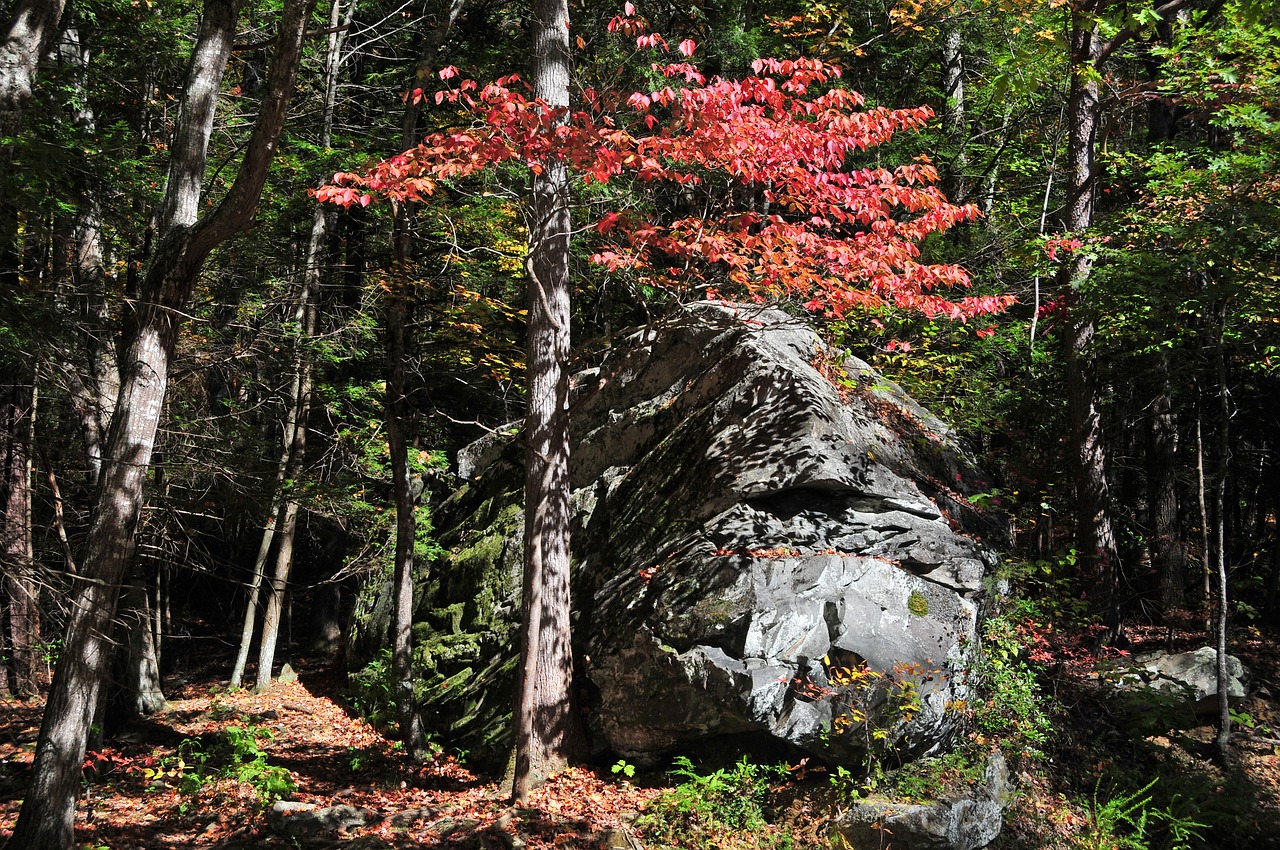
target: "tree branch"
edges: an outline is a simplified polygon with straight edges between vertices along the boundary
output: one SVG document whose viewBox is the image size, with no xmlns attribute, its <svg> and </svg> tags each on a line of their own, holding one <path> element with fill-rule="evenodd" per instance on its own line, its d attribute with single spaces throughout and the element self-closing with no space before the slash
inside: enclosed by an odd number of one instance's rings
<svg viewBox="0 0 1280 850">
<path fill-rule="evenodd" d="M 1095 67 L 1105 61 L 1121 46 L 1129 41 L 1138 33 L 1138 29 L 1131 27 L 1126 27 L 1101 44 L 1095 60 Z M 1170 0 L 1155 7 L 1153 11 L 1163 20 L 1167 20 L 1181 11 L 1192 5 L 1197 0 Z M 1215 15 L 1224 5 L 1225 0 L 1215 0 L 1214 4 L 1207 10 L 1207 17 Z"/>
</svg>

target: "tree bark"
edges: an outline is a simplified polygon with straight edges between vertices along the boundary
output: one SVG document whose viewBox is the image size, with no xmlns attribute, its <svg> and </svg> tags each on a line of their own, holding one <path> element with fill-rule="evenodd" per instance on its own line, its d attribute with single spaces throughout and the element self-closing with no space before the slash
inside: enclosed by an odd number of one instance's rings
<svg viewBox="0 0 1280 850">
<path fill-rule="evenodd" d="M 261 692 L 270 689 L 289 576 L 292 567 L 293 551 L 299 502 L 295 496 L 287 496 L 283 504 L 278 522 L 279 529 L 278 534 L 279 540 L 276 561 L 273 573 L 267 585 L 267 600 L 264 613 L 257 666 L 255 690 Z M 294 433 L 301 433 L 304 429 L 300 428 Z"/>
<path fill-rule="evenodd" d="M 135 534 L 143 503 L 143 487 L 152 454 L 181 317 L 203 262 L 214 248 L 247 225 L 256 207 L 287 111 L 310 9 L 308 0 L 290 0 L 285 5 L 273 64 L 257 120 L 235 180 L 221 203 L 204 218 L 197 219 L 208 146 L 222 78 L 233 43 L 239 0 L 207 0 L 190 68 L 171 151 L 170 173 L 163 208 L 161 241 L 147 270 L 123 348 L 120 395 L 106 442 L 102 476 L 85 555 L 35 753 L 32 778 L 9 846 L 26 850 L 69 850 L 74 844 L 73 820 L 84 747 L 107 670 L 109 625 L 114 616 L 122 578 L 134 552 Z"/>
<path fill-rule="evenodd" d="M 139 574 L 128 581 L 121 598 L 121 614 L 117 622 L 118 633 L 122 636 L 121 644 L 117 649 L 115 668 L 115 683 L 116 691 L 109 714 L 119 720 L 130 721 L 142 718 L 163 710 L 166 703 L 161 684 L 158 657 L 152 623 L 153 611 L 145 578 Z"/>
<path fill-rule="evenodd" d="M 256 676 L 256 690 L 263 691 L 270 687 L 285 596 L 292 567 L 297 518 L 300 506 L 299 488 L 304 466 L 313 377 L 310 343 L 315 335 L 319 279 L 318 264 L 314 276 L 309 269 L 304 275 L 304 288 L 299 297 L 299 332 L 295 343 L 293 389 L 285 432 L 292 437 L 287 453 L 289 457 L 280 513 L 276 522 L 278 542 L 275 567 L 268 587 Z"/>
<path fill-rule="evenodd" d="M 4 514 L 0 519 L 0 567 L 3 574 L 7 613 L 10 660 L 10 690 L 16 694 L 35 695 L 39 689 L 38 647 L 40 640 L 39 584 L 36 579 L 32 553 L 31 520 L 31 453 L 35 407 L 34 366 L 13 364 L 10 371 L 19 381 L 0 386 L 0 429 L 3 433 L 0 449 L 0 469 L 3 473 L 0 489 Z"/>
<path fill-rule="evenodd" d="M 58 31 L 58 27 L 65 5 L 65 0 L 18 0 L 13 10 L 3 39 L 0 43 L 0 136 L 14 136 L 20 127 L 24 108 L 32 93 L 38 64 L 47 52 Z"/>
<path fill-rule="evenodd" d="M 1216 682 L 1218 701 L 1218 729 L 1215 738 L 1215 754 L 1220 764 L 1227 765 L 1231 762 L 1230 744 L 1232 720 L 1230 715 L 1229 692 L 1230 678 L 1227 659 L 1228 589 L 1225 521 L 1226 493 L 1230 463 L 1230 444 L 1229 435 L 1230 409 L 1224 346 L 1227 307 L 1224 303 L 1221 308 L 1221 321 L 1216 350 L 1219 404 L 1218 443 L 1218 467 L 1214 492 L 1217 595 L 1218 599 L 1215 628 L 1216 658 Z"/>
<path fill-rule="evenodd" d="M 395 603 L 392 627 L 392 663 L 399 736 L 412 754 L 422 743 L 423 732 L 414 697 L 412 672 L 412 637 L 414 556 L 416 544 L 416 512 L 408 469 L 407 400 L 406 364 L 409 354 L 409 316 L 416 289 L 410 269 L 411 238 L 408 204 L 400 204 L 395 209 L 392 248 L 399 286 L 387 295 L 385 335 L 387 356 L 387 374 L 385 410 L 396 516 L 393 592 Z M 427 34 L 410 90 L 425 79 L 463 5 L 462 0 L 447 0 L 448 11 L 444 19 Z M 402 119 L 401 149 L 411 149 L 418 141 L 419 104 L 409 98 Z"/>
<path fill-rule="evenodd" d="M 942 113 L 943 130 L 956 147 L 955 156 L 944 178 L 944 186 L 947 196 L 954 204 L 966 203 L 968 191 L 965 173 L 968 164 L 966 149 L 966 106 L 965 95 L 963 41 L 958 19 L 945 22 L 942 37 L 942 86 L 945 103 Z"/>
<path fill-rule="evenodd" d="M 1172 387 L 1169 377 L 1169 361 L 1167 352 L 1161 351 L 1157 356 L 1155 371 L 1158 383 L 1156 394 L 1152 402 L 1149 423 L 1147 457 L 1147 480 L 1150 509 L 1150 556 L 1158 575 L 1161 607 L 1165 613 L 1185 607 L 1186 555 L 1181 544 L 1177 484 L 1176 426 L 1172 405 Z"/>
<path fill-rule="evenodd" d="M 531 788 L 567 766 L 576 737 L 571 706 L 570 582 L 569 375 L 571 293 L 568 272 L 570 233 L 567 168 L 564 162 L 550 157 L 533 177 L 532 221 L 528 267 L 528 411 L 524 431 L 527 442 L 526 459 L 523 603 L 523 642 L 517 706 L 513 796 L 518 803 L 527 800 Z M 548 117 L 552 123 L 563 121 L 569 100 L 570 66 L 567 0 L 534 0 L 533 90 L 555 113 Z"/>
<path fill-rule="evenodd" d="M 1079 295 L 1092 273 L 1092 261 L 1087 251 L 1070 252 L 1059 267 L 1057 286 L 1067 299 L 1070 312 L 1063 335 L 1064 354 L 1075 471 L 1078 549 L 1086 569 L 1091 573 L 1098 593 L 1093 602 L 1095 610 L 1103 615 L 1114 639 L 1120 627 L 1118 588 L 1119 555 L 1112 520 L 1107 468 L 1107 451 L 1094 372 L 1092 345 L 1096 331 L 1094 319 Z M 1103 56 L 1096 18 L 1092 12 L 1073 5 L 1070 50 L 1071 78 L 1066 118 L 1068 122 L 1066 185 L 1067 196 L 1062 222 L 1065 233 L 1083 238 L 1093 223 L 1097 177 L 1097 133 L 1101 118 L 1100 83 L 1097 70 Z"/>
<path fill-rule="evenodd" d="M 309 360 L 298 360 L 299 356 L 309 357 L 304 350 L 314 332 L 314 303 L 318 298 L 321 254 L 327 231 L 327 217 L 322 204 L 317 204 L 309 237 L 298 307 L 295 313 L 296 324 L 301 328 L 311 319 L 311 328 L 306 341 L 296 341 L 290 406 L 283 433 L 281 457 L 278 464 L 270 515 L 264 528 L 249 585 L 239 646 L 228 687 L 237 688 L 241 686 L 252 643 L 266 562 L 277 530 L 277 518 L 283 516 L 285 501 L 283 489 L 298 437 L 297 429 L 305 426 L 306 414 L 300 410 L 298 401 L 301 397 L 303 373 Z M 346 34 L 355 5 L 354 0 L 347 4 L 346 26 L 339 27 L 343 0 L 334 0 L 330 13 L 328 46 L 324 68 L 325 91 L 319 146 L 326 149 L 331 143 L 334 108 Z M 257 685 L 261 688 L 270 684 L 269 668 L 266 683 L 259 674 Z M 302 413 L 302 424 L 297 420 Z M 277 611 L 276 630 L 279 624 Z"/>
</svg>

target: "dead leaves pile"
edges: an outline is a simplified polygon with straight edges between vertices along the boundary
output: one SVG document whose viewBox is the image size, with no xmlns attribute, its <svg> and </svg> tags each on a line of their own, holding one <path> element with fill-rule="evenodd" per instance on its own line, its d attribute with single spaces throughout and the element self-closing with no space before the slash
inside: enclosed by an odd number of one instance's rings
<svg viewBox="0 0 1280 850">
<path fill-rule="evenodd" d="M 93 850 L 153 850 L 297 847 L 296 838 L 272 832 L 265 807 L 251 786 L 228 778 L 213 778 L 196 791 L 180 790 L 176 766 L 182 740 L 208 740 L 231 724 L 254 725 L 271 730 L 272 737 L 261 742 L 272 764 L 288 769 L 297 788 L 290 799 L 323 807 L 347 805 L 374 813 L 368 825 L 302 839 L 303 846 L 326 848 L 522 848 L 604 847 L 624 839 L 626 823 L 659 792 L 581 769 L 570 770 L 534 793 L 527 808 L 512 808 L 503 791 L 445 753 L 421 764 L 408 759 L 381 732 L 301 682 L 279 683 L 267 693 L 227 692 L 198 682 L 176 690 L 166 711 L 116 737 L 86 758 L 86 779 L 76 816 L 77 846 Z M 6 700 L 0 704 L 0 846 L 11 834 L 27 782 L 42 706 Z"/>
</svg>

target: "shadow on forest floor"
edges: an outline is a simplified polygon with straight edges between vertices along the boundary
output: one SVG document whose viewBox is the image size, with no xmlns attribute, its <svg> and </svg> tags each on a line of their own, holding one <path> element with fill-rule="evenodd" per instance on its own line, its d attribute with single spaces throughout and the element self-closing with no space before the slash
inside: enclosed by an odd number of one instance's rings
<svg viewBox="0 0 1280 850">
<path fill-rule="evenodd" d="M 527 847 L 598 847 L 619 839 L 644 848 L 642 837 L 625 825 L 670 783 L 659 771 L 624 782 L 620 777 L 574 769 L 537 793 L 528 809 L 511 809 L 501 788 L 447 756 L 415 764 L 380 730 L 355 717 L 342 699 L 345 679 L 325 664 L 298 663 L 299 681 L 278 684 L 265 694 L 225 690 L 223 662 L 193 660 L 192 672 L 166 680 L 171 699 L 167 711 L 115 733 L 92 758 L 75 820 L 78 846 L 100 850 L 281 847 L 408 848 L 413 847 L 512 848 L 517 834 Z M 1202 720 L 1111 699 L 1091 680 L 1062 665 L 1040 681 L 1057 703 L 1056 735 L 1042 763 L 1011 763 L 1018 787 L 995 850 L 1176 846 L 1169 817 L 1206 824 L 1184 846 L 1280 848 L 1280 713 L 1271 701 L 1280 673 L 1280 645 L 1256 633 L 1240 634 L 1234 644 L 1254 673 L 1255 693 L 1238 711 L 1254 726 L 1236 739 L 1236 766 L 1224 772 L 1210 760 L 1213 729 Z M 296 787 L 290 798 L 320 807 L 347 805 L 367 812 L 369 824 L 298 838 L 271 826 L 259 779 L 244 780 L 196 771 L 201 753 L 216 752 L 229 727 L 258 727 L 271 735 L 258 740 L 267 765 L 288 771 Z M 42 707 L 38 702 L 0 702 L 0 845 L 11 831 L 26 785 Z M 791 847 L 819 847 L 824 813 L 842 804 L 820 767 L 801 782 L 784 782 L 773 789 L 780 831 L 793 836 Z M 1143 844 L 1120 812 L 1134 821 L 1147 812 Z M 1163 642 L 1164 633 L 1137 633 L 1138 644 Z M 716 847 L 753 847 L 721 834 Z M 1173 649 L 1192 648 L 1190 635 L 1179 637 Z"/>
</svg>

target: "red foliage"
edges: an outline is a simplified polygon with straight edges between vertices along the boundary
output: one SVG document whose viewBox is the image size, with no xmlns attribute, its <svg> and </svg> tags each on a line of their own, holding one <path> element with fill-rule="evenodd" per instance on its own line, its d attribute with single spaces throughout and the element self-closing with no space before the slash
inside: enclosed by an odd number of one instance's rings
<svg viewBox="0 0 1280 850">
<path fill-rule="evenodd" d="M 933 116 L 929 107 L 864 109 L 860 94 L 827 86 L 840 75 L 839 69 L 816 59 L 757 60 L 753 75 L 741 80 L 707 79 L 689 62 L 653 66 L 672 82 L 659 89 L 616 99 L 587 90 L 584 108 L 565 114 L 526 96 L 529 87 L 513 75 L 482 87 L 448 67 L 438 75 L 453 87 L 435 94 L 436 103 L 455 102 L 474 120 L 470 127 L 432 135 L 415 148 L 381 162 L 363 174 L 340 173 L 316 197 L 347 206 L 383 197 L 397 202 L 421 200 L 435 191 L 439 181 L 465 177 L 502 162 L 521 162 L 536 173 L 550 158 L 565 161 L 587 182 L 605 183 L 625 176 L 636 183 L 718 187 L 728 182 L 756 191 L 772 212 L 733 210 L 661 223 L 612 211 L 595 226 L 607 243 L 592 259 L 608 269 L 659 270 L 655 284 L 719 295 L 712 285 L 732 287 L 732 295 L 762 300 L 796 297 L 809 309 L 841 317 L 851 310 L 893 307 L 957 319 L 1003 311 L 1013 300 L 1008 296 L 946 298 L 938 292 L 970 285 L 962 267 L 920 263 L 920 241 L 978 215 L 976 207 L 951 205 L 936 185 L 938 172 L 926 157 L 892 169 L 852 166 L 860 155 L 901 131 L 919 129 Z M 631 12 L 610 22 L 610 32 L 634 37 L 641 48 L 668 51 L 668 44 Z M 687 58 L 696 46 L 686 39 L 677 48 Z"/>
</svg>

